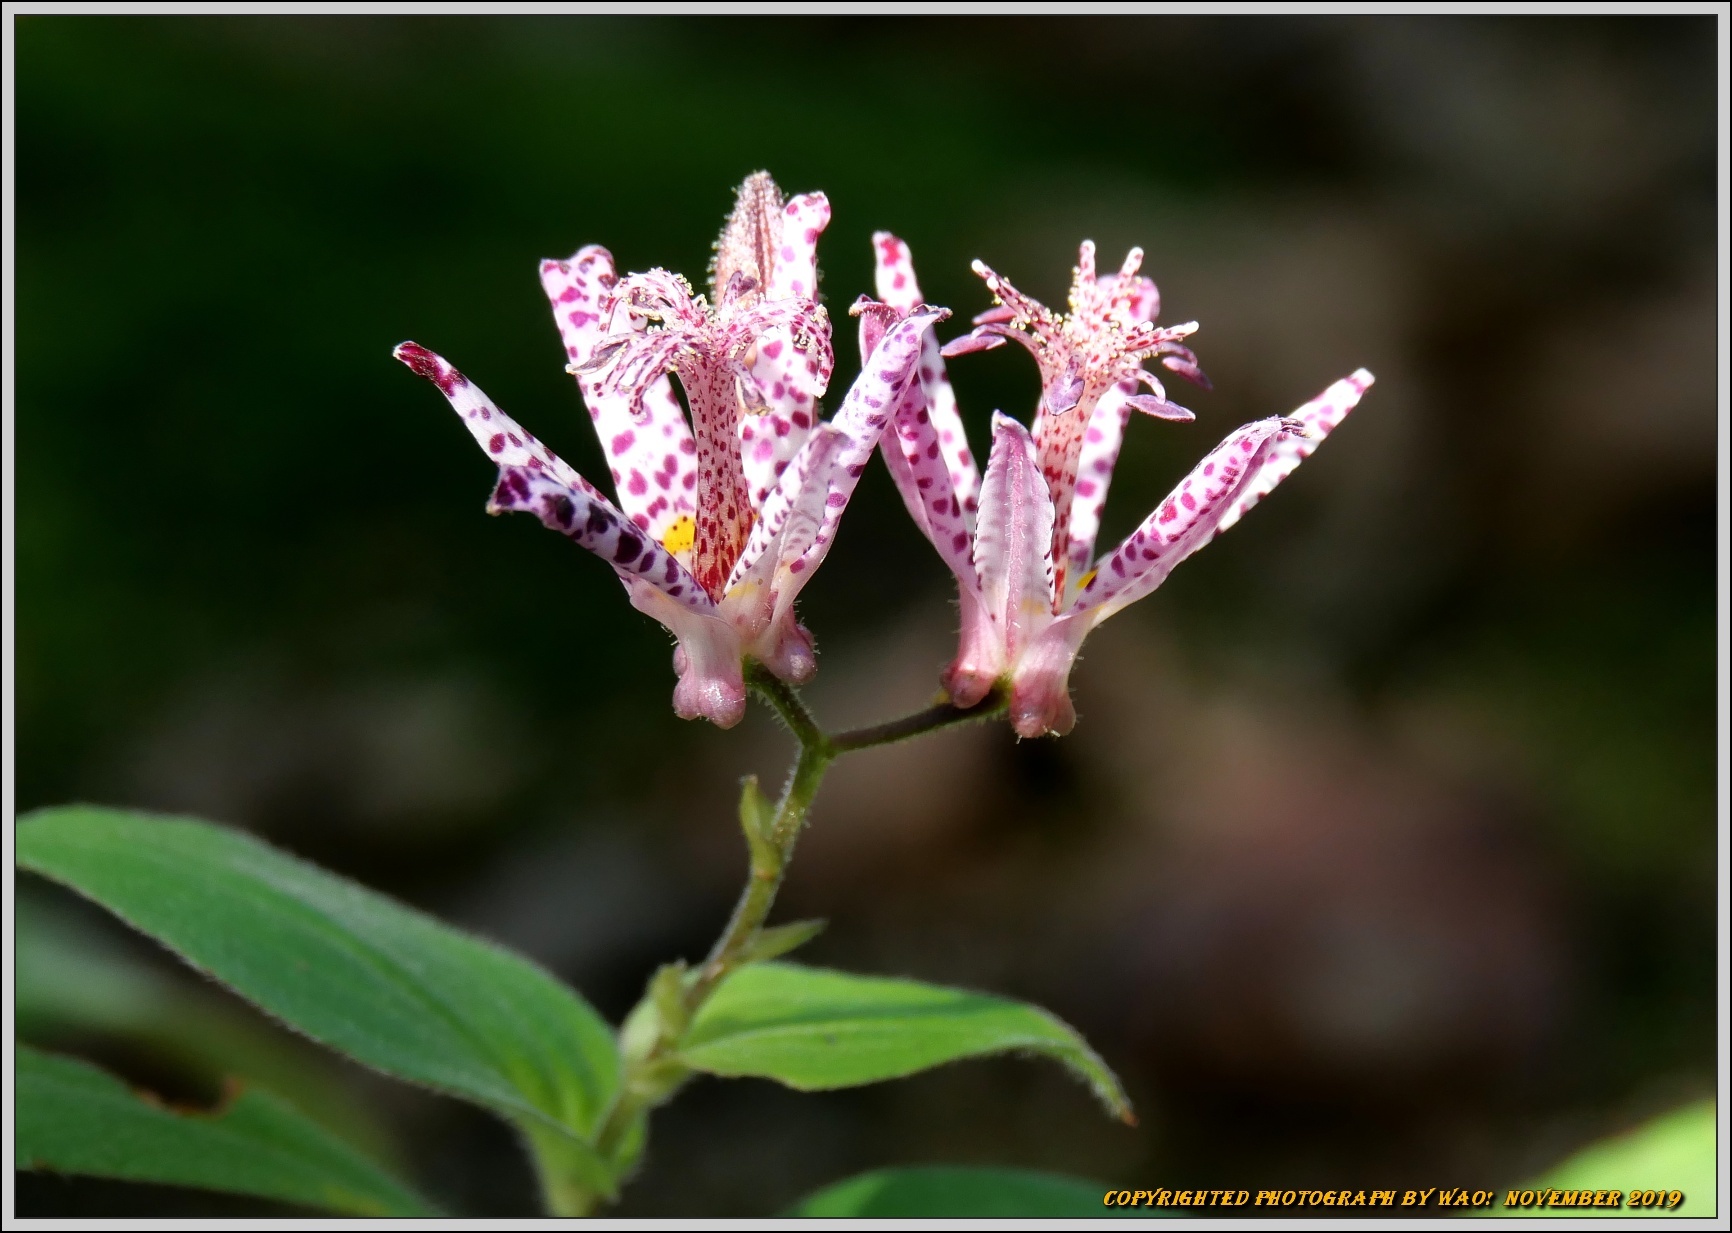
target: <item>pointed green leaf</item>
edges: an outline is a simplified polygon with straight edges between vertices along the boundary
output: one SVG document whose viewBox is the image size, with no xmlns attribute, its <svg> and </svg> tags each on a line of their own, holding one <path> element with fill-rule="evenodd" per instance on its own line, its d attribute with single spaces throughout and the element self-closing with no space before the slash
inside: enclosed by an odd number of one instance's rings
<svg viewBox="0 0 1732 1233">
<path fill-rule="evenodd" d="M 763 963 L 744 967 L 726 979 L 700 1010 L 681 1046 L 680 1058 L 693 1068 L 718 1075 L 767 1077 L 801 1090 L 833 1089 L 898 1078 L 954 1060 L 1009 1052 L 1039 1054 L 1058 1060 L 1087 1083 L 1112 1114 L 1132 1122 L 1129 1102 L 1115 1076 L 1072 1028 L 1040 1008 L 986 995 L 905 980 L 874 978 L 788 964 Z"/>
<path fill-rule="evenodd" d="M 178 1113 L 139 1098 L 117 1079 L 84 1062 L 17 1047 L 15 1167 L 196 1187 L 277 1199 L 356 1215 L 423 1216 L 436 1214 L 426 1202 L 353 1149 L 276 1098 L 259 1092 L 244 1092 L 221 1109 L 206 1113 Z"/>
<path fill-rule="evenodd" d="M 761 929 L 746 949 L 741 962 L 748 964 L 776 959 L 801 947 L 822 933 L 827 926 L 827 920 L 811 919 Z"/>
<path fill-rule="evenodd" d="M 543 1125 L 575 1137 L 572 1150 L 583 1151 L 619 1086 L 619 1062 L 609 1027 L 581 998 L 530 962 L 236 832 L 201 822 L 76 805 L 43 811 L 19 822 L 16 831 L 17 864 L 70 886 L 307 1036 L 379 1070 L 492 1108 L 522 1126 Z"/>
<path fill-rule="evenodd" d="M 786 1214 L 791 1217 L 977 1218 L 1146 1217 L 1169 1214 L 1144 1208 L 1107 1208 L 1103 1200 L 1112 1187 L 1074 1177 L 1016 1169 L 948 1167 L 913 1167 L 877 1170 L 836 1183 L 810 1196 Z"/>
</svg>

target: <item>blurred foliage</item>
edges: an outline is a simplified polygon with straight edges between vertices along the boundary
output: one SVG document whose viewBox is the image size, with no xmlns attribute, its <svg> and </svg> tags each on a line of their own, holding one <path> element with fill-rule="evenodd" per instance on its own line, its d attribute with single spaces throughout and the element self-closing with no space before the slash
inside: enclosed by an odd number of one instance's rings
<svg viewBox="0 0 1732 1233">
<path fill-rule="evenodd" d="M 304 856 L 529 951 L 618 1019 L 654 965 L 707 944 L 742 872 L 727 812 L 740 773 L 774 770 L 780 747 L 670 719 L 668 643 L 598 564 L 525 521 L 481 516 L 490 474 L 438 398 L 388 356 L 408 336 L 440 350 L 582 471 L 601 468 L 533 274 L 535 262 L 599 240 L 627 267 L 701 271 L 733 185 L 757 167 L 835 204 L 821 253 L 833 313 L 870 286 L 872 229 L 908 238 L 928 296 L 965 316 L 986 306 L 970 257 L 1057 302 L 1079 239 L 1146 247 L 1171 320 L 1201 319 L 1198 350 L 1215 383 L 1193 430 L 1132 426 L 1104 534 L 1123 533 L 1231 425 L 1290 407 L 1361 362 L 1380 378 L 1364 409 L 1278 498 L 1092 640 L 1078 677 L 1079 730 L 1063 743 L 950 742 L 834 788 L 790 889 L 789 910 L 832 918 L 813 962 L 999 990 L 1050 1005 L 1098 1045 L 1150 1118 L 1139 1137 L 1064 1121 L 1072 1091 L 991 1063 L 882 1094 L 788 1100 L 758 1085 L 699 1086 L 670 1113 L 627 1214 L 760 1214 L 886 1159 L 988 1160 L 1133 1182 L 1157 1159 L 1198 1183 L 1433 1184 L 1439 1169 L 1512 1180 L 1710 1084 L 1715 1058 L 1715 386 L 1716 50 L 1713 17 L 515 18 L 19 17 L 15 19 L 16 790 L 20 809 L 75 799 L 196 813 L 254 829 Z M 1376 838 L 1410 863 L 1362 867 L 1397 909 L 1435 907 L 1455 965 L 1393 964 L 1449 1007 L 1398 1041 L 1315 1054 L 1280 999 L 1302 964 L 1198 969 L 1271 973 L 1268 1003 L 1238 1001 L 1248 976 L 1176 988 L 1151 977 L 1219 939 L 1324 937 L 1318 989 L 1410 934 L 1338 928 L 1370 911 L 1352 882 L 1290 897 L 1244 880 L 1362 863 L 1384 849 L 1330 825 L 1341 799 L 1284 791 L 1278 829 L 1245 829 L 1231 773 L 1186 807 L 1242 846 L 1178 876 L 1179 788 L 1211 760 L 1211 718 L 1234 699 L 1304 768 L 1319 734 L 1343 733 L 1350 786 L 1401 779 L 1374 812 Z M 871 719 L 924 703 L 943 656 L 949 580 L 874 466 L 802 611 L 825 654 L 824 703 Z M 508 1138 L 432 1105 L 393 1110 L 417 1167 L 459 1211 L 525 1211 L 533 1188 Z M 1033 403 L 1032 366 L 1010 349 L 951 366 L 970 432 Z M 1241 908 L 1153 928 L 1150 913 L 1192 891 Z M 1421 838 L 1445 795 L 1459 842 L 1441 867 Z M 24 1188 L 25 1210 L 76 1210 L 79 1191 Z M 49 992 L 65 1006 L 109 998 L 96 975 Z M 1490 1048 L 1458 1081 L 1424 1058 Z M 1175 1022 L 1215 1052 L 1174 1053 Z M 837 394 L 856 368 L 839 328 Z M 88 1192 L 110 1206 L 147 1203 L 125 1189 Z"/>
<path fill-rule="evenodd" d="M 1574 1215 L 1648 1217 L 1662 1213 L 1678 1217 L 1712 1218 L 1718 1215 L 1717 1193 L 1722 1153 L 1718 1150 L 1716 1105 L 1710 1100 L 1679 1109 L 1622 1135 L 1591 1147 L 1520 1190 L 1617 1190 L 1625 1196 L 1625 1204 L 1617 1208 L 1591 1209 Z M 1683 1192 L 1684 1200 L 1675 1206 L 1631 1206 L 1631 1192 Z M 1507 1208 L 1501 1201 L 1488 1215 L 1533 1217 L 1559 1214 L 1556 1208 Z"/>
<path fill-rule="evenodd" d="M 1103 1209 L 1102 1197 L 1106 1187 L 1073 1178 L 1016 1170 L 927 1167 L 879 1170 L 840 1182 L 809 1197 L 787 1213 L 790 1217 L 953 1218 L 1147 1217 L 1158 1213 Z"/>
</svg>

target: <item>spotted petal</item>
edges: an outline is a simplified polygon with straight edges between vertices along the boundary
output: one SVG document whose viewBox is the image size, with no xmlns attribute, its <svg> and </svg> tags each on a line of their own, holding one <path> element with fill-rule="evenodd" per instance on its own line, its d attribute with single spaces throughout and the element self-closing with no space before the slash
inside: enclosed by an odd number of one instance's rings
<svg viewBox="0 0 1732 1233">
<path fill-rule="evenodd" d="M 818 240 L 831 219 L 831 208 L 826 196 L 820 191 L 793 196 L 782 208 L 779 231 L 779 247 L 773 259 L 767 281 L 766 299 L 796 298 L 816 299 L 818 295 L 816 248 Z"/>
<path fill-rule="evenodd" d="M 607 561 L 625 579 L 641 579 L 688 609 L 701 614 L 713 614 L 716 605 L 678 561 L 602 497 L 573 488 L 544 471 L 508 465 L 501 468 L 498 482 L 488 508 L 490 513 L 522 511 L 534 514 L 545 526 L 560 533 Z"/>
<path fill-rule="evenodd" d="M 1022 424 L 996 411 L 993 418 L 993 443 L 981 493 L 981 509 L 973 556 L 985 609 L 997 623 L 1004 640 L 1006 659 L 1013 663 L 1020 650 L 1052 620 L 1054 573 L 1051 551 L 1054 508 L 1038 464 L 1034 442 Z"/>
<path fill-rule="evenodd" d="M 1241 516 L 1270 492 L 1319 446 L 1324 438 L 1345 419 L 1374 381 L 1372 373 L 1361 367 L 1348 377 L 1333 384 L 1316 398 L 1297 409 L 1290 418 L 1304 426 L 1305 434 L 1286 434 L 1274 445 L 1261 468 L 1219 520 L 1214 534 L 1228 530 Z"/>
<path fill-rule="evenodd" d="M 700 612 L 713 612 L 714 605 L 677 560 L 657 544 L 581 476 L 496 407 L 487 396 L 444 359 L 413 342 L 406 342 L 395 349 L 394 356 L 438 387 L 488 455 L 499 465 L 499 482 L 489 506 L 490 512 L 520 509 L 535 513 L 543 522 L 608 561 L 624 581 L 636 577 L 667 593 L 671 600 Z"/>
<path fill-rule="evenodd" d="M 1137 529 L 1099 563 L 1094 574 L 1072 602 L 1070 612 L 1092 612 L 1095 625 L 1158 587 L 1178 563 L 1209 539 L 1266 462 L 1280 437 L 1298 428 L 1294 422 L 1271 417 L 1239 428 L 1209 454 Z"/>
<path fill-rule="evenodd" d="M 812 436 L 765 505 L 762 533 L 755 529 L 730 581 L 730 590 L 748 576 L 762 577 L 757 567 L 774 553 L 774 567 L 770 577 L 771 624 L 782 636 L 791 628 L 793 601 L 827 554 L 841 516 L 893 410 L 915 377 L 923 340 L 935 323 L 949 314 L 943 308 L 923 307 L 889 330 L 850 389 L 835 417 Z"/>
<path fill-rule="evenodd" d="M 756 341 L 748 371 L 749 391 L 757 402 L 756 413 L 741 416 L 738 427 L 742 467 L 753 506 L 762 507 L 787 465 L 803 445 L 817 419 L 817 399 L 826 391 L 835 362 L 827 313 L 814 301 L 793 298 L 769 302 L 755 315 L 763 324 L 755 331 Z"/>
<path fill-rule="evenodd" d="M 940 438 L 934 424 L 927 393 L 919 381 L 910 383 L 881 441 L 884 460 L 913 521 L 933 545 L 965 591 L 979 590 L 972 557 L 973 522 L 956 495 L 951 475 L 942 456 Z"/>
<path fill-rule="evenodd" d="M 951 491 L 960 507 L 964 527 L 972 535 L 980 485 L 979 469 L 971 454 L 941 353 L 942 349 L 935 333 L 927 335 L 923 345 L 920 370 L 921 386 L 942 459 L 949 474 Z M 907 245 L 889 232 L 877 232 L 873 238 L 876 260 L 876 288 L 880 301 L 905 314 L 924 302 Z"/>
<path fill-rule="evenodd" d="M 562 483 L 593 498 L 605 500 L 601 493 L 520 425 L 506 415 L 444 358 L 414 342 L 404 342 L 394 349 L 393 356 L 417 374 L 433 383 L 444 395 L 474 439 L 495 463 L 501 466 L 518 466 L 533 470 L 545 470 Z"/>
<path fill-rule="evenodd" d="M 604 379 L 600 370 L 578 372 L 578 383 L 611 472 L 620 508 L 647 534 L 688 561 L 696 479 L 696 448 L 682 409 L 665 374 L 657 374 L 642 393 L 641 413 L 633 413 L 632 392 Z M 539 272 L 569 359 L 575 366 L 587 362 L 599 342 L 610 334 L 608 296 L 618 280 L 611 253 L 597 244 L 581 248 L 568 261 L 543 260 Z"/>
</svg>

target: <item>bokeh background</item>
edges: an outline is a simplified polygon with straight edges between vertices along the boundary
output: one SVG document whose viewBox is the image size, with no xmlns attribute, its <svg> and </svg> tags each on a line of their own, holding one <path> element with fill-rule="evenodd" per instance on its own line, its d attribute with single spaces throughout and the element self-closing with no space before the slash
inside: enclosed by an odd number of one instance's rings
<svg viewBox="0 0 1732 1233">
<path fill-rule="evenodd" d="M 536 260 L 604 241 L 626 267 L 702 271 L 735 183 L 762 166 L 791 191 L 824 188 L 836 215 L 820 249 L 833 313 L 870 287 L 872 229 L 909 240 L 929 298 L 967 315 L 987 306 L 971 257 L 1058 303 L 1084 236 L 1110 261 L 1141 243 L 1173 321 L 1194 318 L 1215 393 L 1189 396 L 1197 425 L 1133 424 L 1104 532 L 1122 535 L 1231 426 L 1291 408 L 1361 363 L 1379 376 L 1362 409 L 1274 499 L 1089 641 L 1074 681 L 1080 724 L 1064 741 L 1018 742 L 996 727 L 861 756 L 832 774 L 778 915 L 830 918 L 810 961 L 990 989 L 1042 1002 L 1079 1027 L 1126 1079 L 1144 1122 L 1127 1131 L 1047 1064 L 979 1061 L 868 1090 L 803 1097 L 760 1082 L 698 1082 L 661 1115 L 622 1214 L 763 1215 L 853 1171 L 899 1163 L 1020 1164 L 1135 1186 L 1487 1186 L 1517 1182 L 1603 1135 L 1713 1089 L 1715 1049 L 1716 52 L 1714 18 L 367 19 L 26 17 L 16 23 L 17 798 L 20 809 L 76 799 L 189 812 L 232 824 L 536 956 L 618 1020 L 658 962 L 703 953 L 744 874 L 731 803 L 743 772 L 778 778 L 789 749 L 762 711 L 731 733 L 673 718 L 667 636 L 628 607 L 608 570 L 528 519 L 483 517 L 491 472 L 437 394 L 389 358 L 405 337 L 439 349 L 581 470 L 605 473 L 535 278 Z M 320 1059 L 90 911 L 30 879 L 19 885 L 20 1031 L 183 1101 L 212 1097 L 225 1070 L 276 1078 L 388 1153 L 459 1213 L 530 1213 L 533 1182 L 507 1131 L 484 1115 Z M 952 644 L 951 583 L 875 465 L 802 609 L 824 656 L 812 704 L 835 726 L 924 706 Z M 266 1208 L 190 1192 L 24 1175 L 20 1213 L 236 1213 Z M 1033 365 L 1014 347 L 951 365 L 971 434 L 1035 401 Z M 858 368 L 844 324 L 834 396 Z"/>
</svg>

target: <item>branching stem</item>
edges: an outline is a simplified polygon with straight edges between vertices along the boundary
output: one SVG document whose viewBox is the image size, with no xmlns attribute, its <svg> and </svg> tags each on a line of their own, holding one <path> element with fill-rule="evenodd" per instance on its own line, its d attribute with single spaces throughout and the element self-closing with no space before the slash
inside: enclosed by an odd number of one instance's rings
<svg viewBox="0 0 1732 1233">
<path fill-rule="evenodd" d="M 905 740 L 953 726 L 998 719 L 1006 712 L 1006 699 L 996 690 L 976 706 L 964 709 L 944 702 L 900 719 L 831 735 L 824 732 L 795 689 L 749 660 L 744 674 L 749 688 L 774 712 L 799 745 L 797 758 L 772 815 L 765 821 L 742 813 L 743 826 L 760 828 L 756 841 L 750 842 L 750 875 L 727 925 L 702 964 L 686 978 L 683 1017 L 688 1023 L 718 986 L 746 960 L 772 908 L 802 828 L 830 763 L 843 754 Z M 597 1146 L 605 1159 L 614 1160 L 646 1111 L 670 1096 L 679 1081 L 666 1079 L 670 1066 L 677 1068 L 677 1060 L 668 1056 L 677 1042 L 665 1034 L 637 1057 L 628 1056 L 620 1096 L 598 1135 Z"/>
</svg>

